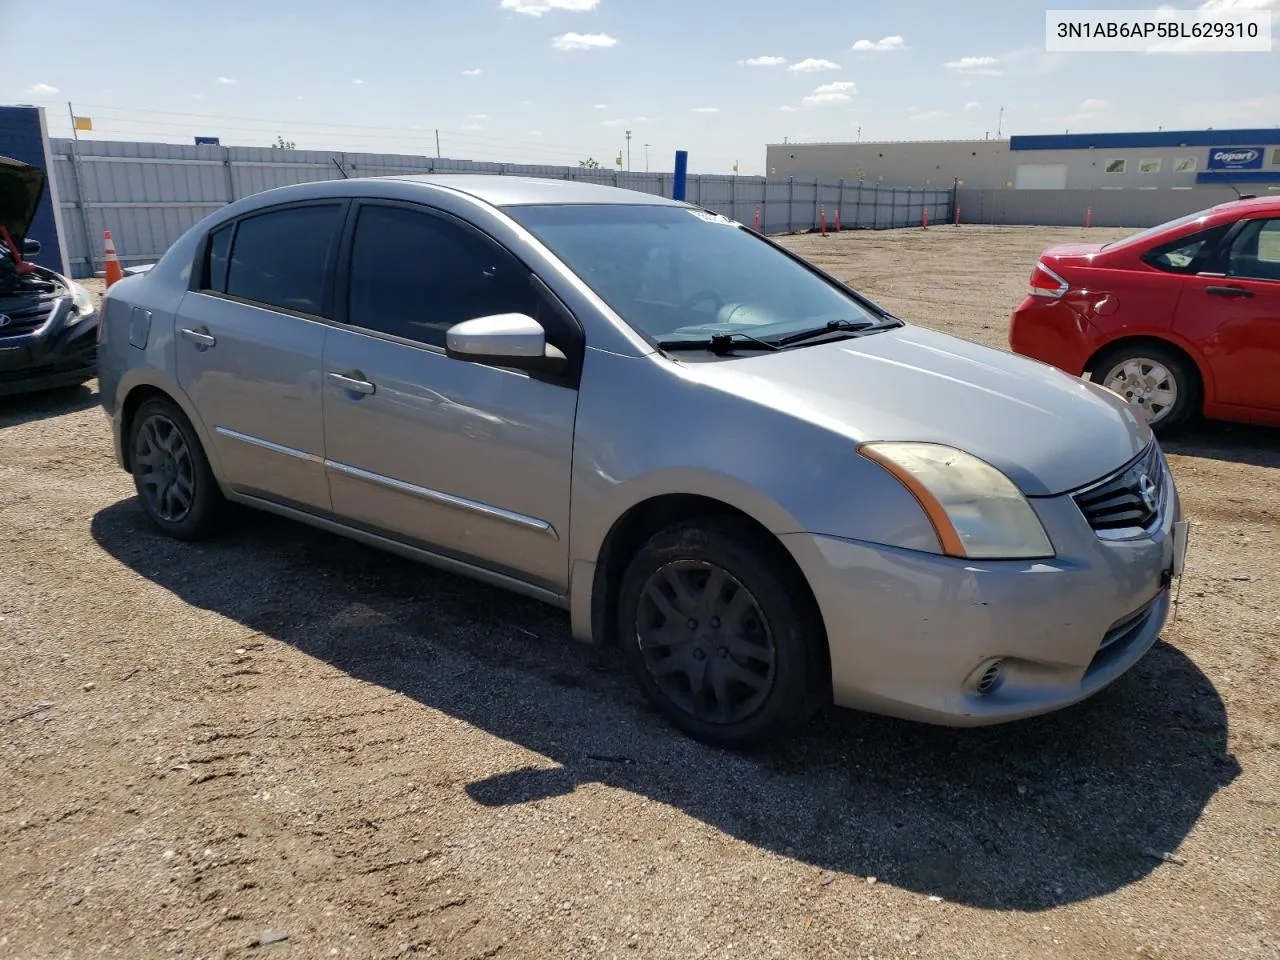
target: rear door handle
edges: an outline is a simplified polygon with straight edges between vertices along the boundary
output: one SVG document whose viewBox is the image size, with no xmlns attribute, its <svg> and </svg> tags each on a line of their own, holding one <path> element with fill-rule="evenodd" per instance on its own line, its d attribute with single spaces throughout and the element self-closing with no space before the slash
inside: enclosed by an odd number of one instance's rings
<svg viewBox="0 0 1280 960">
<path fill-rule="evenodd" d="M 355 377 L 334 372 L 330 372 L 327 376 L 345 390 L 364 395 L 371 395 L 375 393 L 376 388 L 374 383 Z"/>
<path fill-rule="evenodd" d="M 212 347 L 216 345 L 216 338 L 210 334 L 201 330 L 189 328 L 183 328 L 179 331 L 183 336 L 197 344 L 206 347 Z"/>
<path fill-rule="evenodd" d="M 1211 285 L 1204 288 L 1206 294 L 1228 297 L 1243 298 L 1249 298 L 1255 296 L 1254 292 L 1243 288 L 1232 286 Z"/>
</svg>

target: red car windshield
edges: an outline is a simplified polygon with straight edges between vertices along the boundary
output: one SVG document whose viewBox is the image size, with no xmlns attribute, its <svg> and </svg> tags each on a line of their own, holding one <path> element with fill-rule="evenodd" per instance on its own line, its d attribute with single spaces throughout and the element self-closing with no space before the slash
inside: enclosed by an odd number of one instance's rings
<svg viewBox="0 0 1280 960">
<path fill-rule="evenodd" d="M 1168 231 L 1174 230 L 1185 225 L 1202 220 L 1212 212 L 1212 207 L 1180 217 L 1141 231 L 1119 240 L 1104 244 L 1101 249 L 1115 249 L 1140 243 Z"/>
</svg>

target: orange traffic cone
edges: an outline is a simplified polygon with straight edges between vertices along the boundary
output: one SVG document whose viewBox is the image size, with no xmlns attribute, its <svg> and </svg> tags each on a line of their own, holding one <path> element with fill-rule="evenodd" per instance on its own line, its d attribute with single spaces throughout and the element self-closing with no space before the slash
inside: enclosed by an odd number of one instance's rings
<svg viewBox="0 0 1280 960">
<path fill-rule="evenodd" d="M 123 279 L 123 271 L 116 253 L 110 230 L 104 230 L 105 258 L 105 285 L 108 289 L 116 282 Z"/>
</svg>

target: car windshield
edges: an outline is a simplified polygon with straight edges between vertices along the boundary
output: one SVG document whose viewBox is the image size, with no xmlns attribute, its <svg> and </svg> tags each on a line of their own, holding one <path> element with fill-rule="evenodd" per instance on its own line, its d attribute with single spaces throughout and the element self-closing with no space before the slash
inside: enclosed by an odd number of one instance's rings
<svg viewBox="0 0 1280 960">
<path fill-rule="evenodd" d="M 631 326 L 655 341 L 700 340 L 720 334 L 744 334 L 773 341 L 815 328 L 861 328 L 886 319 L 848 293 L 826 281 L 731 220 L 706 211 L 685 207 L 619 204 L 590 205 L 514 206 L 505 211 L 542 241 Z"/>
<path fill-rule="evenodd" d="M 1102 249 L 1114 249 L 1140 243 L 1148 239 L 1169 231 L 1200 220 L 1206 217 L 1212 212 L 1211 208 L 1186 215 L 1143 230 L 1116 241 L 1103 244 Z"/>
</svg>

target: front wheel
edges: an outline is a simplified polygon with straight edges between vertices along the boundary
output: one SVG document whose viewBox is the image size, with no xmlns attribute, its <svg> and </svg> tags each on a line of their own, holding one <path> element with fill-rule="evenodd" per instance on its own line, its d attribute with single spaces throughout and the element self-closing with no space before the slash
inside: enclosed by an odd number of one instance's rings
<svg viewBox="0 0 1280 960">
<path fill-rule="evenodd" d="M 634 673 L 654 705 L 675 726 L 697 740 L 720 747 L 747 748 L 787 736 L 824 704 L 828 687 L 823 629 L 803 583 L 782 561 L 780 550 L 745 524 L 729 520 L 703 520 L 679 524 L 657 533 L 638 551 L 623 576 L 619 598 L 619 635 Z"/>
<path fill-rule="evenodd" d="M 1193 366 L 1182 355 L 1156 344 L 1136 344 L 1110 350 L 1099 357 L 1090 373 L 1091 380 L 1104 386 L 1126 399 L 1140 417 L 1146 421 L 1157 435 L 1168 435 L 1184 425 L 1200 408 L 1200 383 Z"/>
<path fill-rule="evenodd" d="M 168 399 L 155 398 L 144 401 L 132 418 L 129 437 L 130 463 L 136 489 L 145 512 L 154 526 L 167 535 L 182 540 L 204 539 L 215 531 L 225 503 L 194 428 L 179 407 Z"/>
</svg>

